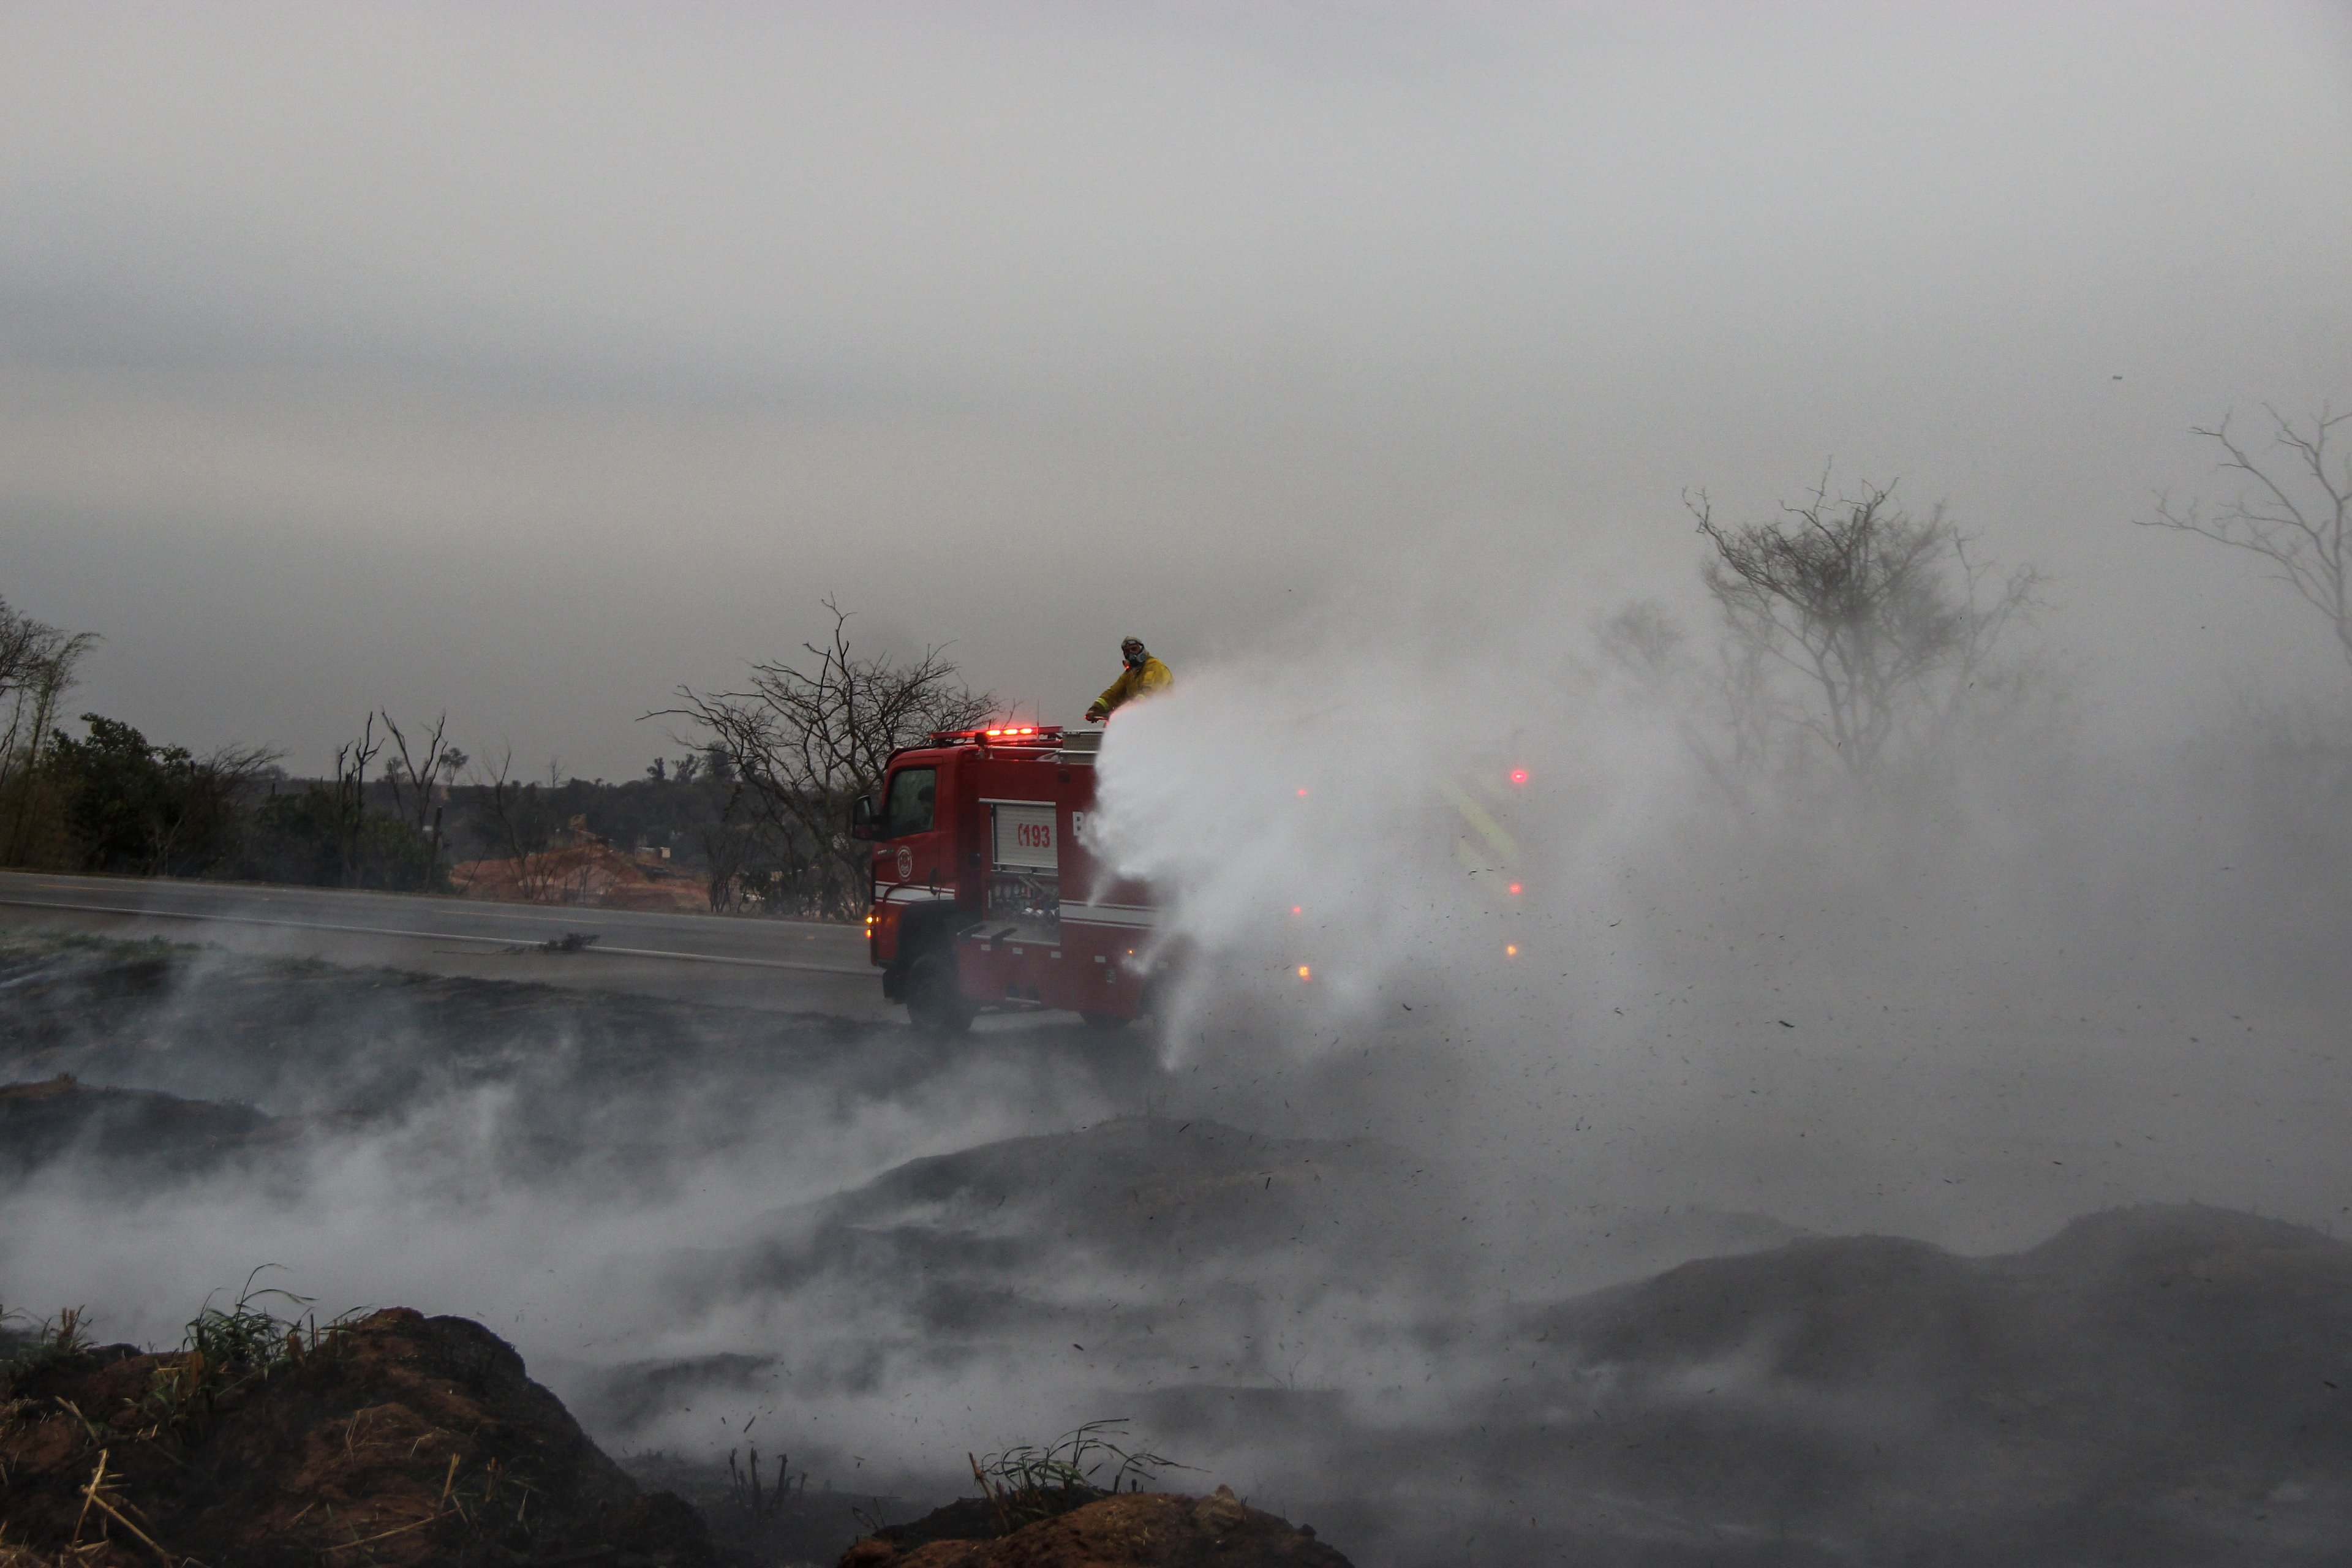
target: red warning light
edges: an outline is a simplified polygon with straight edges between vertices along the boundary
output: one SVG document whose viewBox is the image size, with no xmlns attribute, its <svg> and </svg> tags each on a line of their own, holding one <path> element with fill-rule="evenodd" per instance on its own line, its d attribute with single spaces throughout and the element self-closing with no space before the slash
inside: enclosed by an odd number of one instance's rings
<svg viewBox="0 0 2352 1568">
<path fill-rule="evenodd" d="M 1529 774 L 1525 767 L 1517 767 L 1510 770 L 1507 775 L 1509 783 L 1515 785 L 1524 785 L 1528 782 Z"/>
<path fill-rule="evenodd" d="M 1295 917 L 1303 914 L 1303 906 L 1293 906 L 1291 912 Z"/>
<path fill-rule="evenodd" d="M 1507 890 L 1510 895 L 1517 896 L 1522 892 L 1522 885 L 1517 882 L 1513 882 L 1508 885 Z"/>
<path fill-rule="evenodd" d="M 1296 793 L 1297 797 L 1302 798 L 1306 798 L 1308 795 L 1308 790 L 1305 787 L 1299 787 Z"/>
</svg>

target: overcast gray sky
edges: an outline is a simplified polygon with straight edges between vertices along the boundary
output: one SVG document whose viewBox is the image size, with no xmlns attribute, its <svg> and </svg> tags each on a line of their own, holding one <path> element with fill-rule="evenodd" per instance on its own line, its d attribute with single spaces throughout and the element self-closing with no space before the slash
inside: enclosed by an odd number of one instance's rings
<svg viewBox="0 0 2352 1568">
<path fill-rule="evenodd" d="M 1827 461 L 1951 507 L 2000 555 L 2056 573 L 2053 635 L 2096 661 L 2111 712 L 2326 661 L 2328 650 L 2239 557 L 2126 521 L 2206 468 L 2184 431 L 2230 409 L 2352 401 L 2352 16 L 2317 5 L 1104 5 L 110 6 L 79 1 L 0 12 L 0 595 L 46 620 L 104 634 L 79 702 L 191 745 L 273 741 L 311 768 L 370 707 L 450 711 L 460 744 L 619 778 L 665 747 L 635 714 L 815 632 L 829 591 L 878 639 L 949 641 L 974 680 L 1074 719 L 1130 628 L 1196 668 L 1357 573 L 1436 553 L 1557 584 L 1563 644 L 1595 606 L 1640 593 L 1688 602 L 1698 554 L 1679 495 L 1698 486 L 1743 516 L 1801 489 Z"/>
</svg>

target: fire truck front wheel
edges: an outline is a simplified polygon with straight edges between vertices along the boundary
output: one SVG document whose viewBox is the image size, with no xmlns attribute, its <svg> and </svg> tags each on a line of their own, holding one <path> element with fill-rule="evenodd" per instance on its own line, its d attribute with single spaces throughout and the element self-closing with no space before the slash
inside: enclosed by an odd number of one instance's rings
<svg viewBox="0 0 2352 1568">
<path fill-rule="evenodd" d="M 920 955 L 910 966 L 902 987 L 911 1023 L 925 1033 L 945 1036 L 961 1034 L 970 1028 L 977 1009 L 961 994 L 954 955 L 950 952 L 936 951 Z"/>
</svg>

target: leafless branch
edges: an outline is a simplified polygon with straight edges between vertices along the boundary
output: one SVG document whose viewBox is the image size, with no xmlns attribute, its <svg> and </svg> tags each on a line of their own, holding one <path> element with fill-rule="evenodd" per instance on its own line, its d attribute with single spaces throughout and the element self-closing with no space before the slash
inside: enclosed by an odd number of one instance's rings
<svg viewBox="0 0 2352 1568">
<path fill-rule="evenodd" d="M 753 663 L 744 689 L 716 692 L 677 689 L 678 706 L 644 716 L 682 719 L 698 727 L 731 763 L 738 782 L 736 803 L 784 839 L 806 844 L 834 865 L 845 912 L 863 900 L 862 852 L 843 833 L 846 803 L 877 786 L 892 752 L 935 731 L 966 727 L 985 718 L 996 706 L 993 696 L 967 689 L 942 647 L 931 647 L 909 663 L 859 655 L 851 645 L 847 613 L 830 595 L 822 602 L 835 622 L 826 641 L 804 643 L 805 661 Z"/>
<path fill-rule="evenodd" d="M 0 704 L 5 704 L 6 717 L 0 728 L 0 788 L 37 765 L 43 745 L 56 723 L 59 703 L 75 680 L 80 660 L 99 640 L 93 633 L 70 634 L 17 612 L 0 600 Z"/>
<path fill-rule="evenodd" d="M 1827 471 L 1804 504 L 1784 504 L 1785 521 L 1732 526 L 1717 523 L 1705 491 L 1685 497 L 1700 531 L 1716 549 L 1704 577 L 1726 624 L 1725 685 L 1732 704 L 1736 755 L 1760 759 L 1775 729 L 1815 737 L 1859 780 L 1878 773 L 1900 750 L 1916 761 L 1939 745 L 1969 694 L 1983 682 L 1993 648 L 2011 622 L 2035 606 L 2042 575 L 2030 568 L 2011 574 L 1989 595 L 1990 567 L 1971 555 L 1971 542 L 1938 508 L 1925 520 L 1912 519 L 1895 503 L 1893 487 L 1865 486 L 1859 494 L 1832 500 Z"/>
<path fill-rule="evenodd" d="M 2200 502 L 2177 509 L 2168 496 L 2159 496 L 2154 517 L 2134 520 L 2138 525 L 2194 534 L 2264 559 L 2273 569 L 2269 574 L 2326 619 L 2343 657 L 2352 664 L 2352 455 L 2329 449 L 2336 427 L 2352 420 L 2352 413 L 2336 414 L 2325 404 L 2306 430 L 2265 404 L 2273 428 L 2272 447 L 2284 456 L 2261 461 L 2232 434 L 2229 416 L 2213 427 L 2194 427 L 2191 435 L 2215 444 L 2222 455 L 2215 471 L 2241 476 L 2236 495 L 2209 510 Z"/>
<path fill-rule="evenodd" d="M 558 880 L 558 865 L 550 853 L 553 837 L 553 812 L 535 781 L 523 781 L 513 773 L 511 747 L 506 748 L 495 766 L 478 770 L 475 782 L 481 793 L 483 823 L 513 867 L 516 894 L 529 901 L 543 901 Z"/>
</svg>

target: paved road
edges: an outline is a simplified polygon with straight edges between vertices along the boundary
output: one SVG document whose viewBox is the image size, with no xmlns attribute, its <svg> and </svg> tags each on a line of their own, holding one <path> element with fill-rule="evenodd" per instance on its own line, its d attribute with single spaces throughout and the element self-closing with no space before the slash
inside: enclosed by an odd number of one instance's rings
<svg viewBox="0 0 2352 1568">
<path fill-rule="evenodd" d="M 382 964 L 410 971 L 514 980 L 860 1019 L 899 1018 L 904 1013 L 882 1000 L 878 975 L 866 963 L 863 932 L 856 928 L 804 922 L 585 909 L 553 909 L 410 895 L 166 880 L 0 872 L 0 929 L 74 931 L 117 937 L 208 943 L 241 952 L 310 958 L 344 964 Z M 549 952 L 541 945 L 572 932 L 593 933 L 597 942 L 577 953 Z"/>
</svg>

